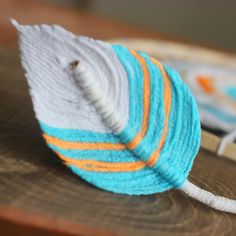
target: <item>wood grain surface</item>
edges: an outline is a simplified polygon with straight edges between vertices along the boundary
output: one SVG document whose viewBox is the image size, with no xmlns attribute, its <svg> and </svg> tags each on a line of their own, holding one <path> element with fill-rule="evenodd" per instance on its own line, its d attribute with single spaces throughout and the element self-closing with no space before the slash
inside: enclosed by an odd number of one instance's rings
<svg viewBox="0 0 236 236">
<path fill-rule="evenodd" d="M 32 110 L 32 106 L 23 72 L 20 65 L 18 52 L 11 50 L 0 50 L 0 57 L 0 161 L 0 205 L 0 219 L 9 219 L 7 211 L 4 207 L 23 209 L 30 214 L 40 215 L 44 219 L 55 219 L 55 225 L 52 224 L 53 220 L 45 221 L 49 224 L 44 223 L 44 228 L 48 230 L 58 230 L 58 225 L 63 225 L 60 221 L 64 223 L 63 233 L 83 235 L 214 235 L 236 235 L 236 216 L 215 211 L 196 201 L 189 198 L 176 189 L 163 193 L 146 196 L 134 197 L 114 194 L 100 190 L 88 184 L 69 171 L 53 153 L 48 149 L 43 140 Z M 222 158 L 217 158 L 211 153 L 201 150 L 194 165 L 190 178 L 194 183 L 215 193 L 236 199 L 236 178 L 235 163 Z M 82 229 L 94 229 L 94 231 L 81 230 L 79 226 L 83 225 Z M 23 218 L 17 217 L 18 221 L 25 223 Z M 34 227 L 37 221 L 32 220 L 31 223 Z M 67 225 L 79 225 L 75 228 Z M 31 224 L 28 220 L 27 226 Z"/>
<path fill-rule="evenodd" d="M 19 53 L 14 49 L 4 49 L 0 47 L 0 185 L 0 235 L 46 235 L 145 235 L 187 235 L 236 235 L 236 216 L 234 215 L 215 211 L 196 201 L 189 198 L 177 190 L 172 190 L 165 193 L 146 196 L 134 197 L 114 194 L 100 190 L 88 184 L 69 171 L 61 162 L 47 147 L 41 137 L 39 128 L 34 116 L 25 78 L 19 62 Z M 41 1 L 20 0 L 0 0 L 0 45 L 7 47 L 16 47 L 16 35 L 8 20 L 9 16 L 17 18 L 21 23 L 57 23 L 76 33 L 101 38 L 106 38 L 128 36 L 156 38 L 165 36 L 139 29 L 101 17 L 94 16 L 82 11 L 76 11 L 66 7 L 50 5 Z M 195 162 L 189 178 L 199 186 L 218 194 L 236 199 L 236 167 L 235 162 L 217 157 L 211 153 L 201 150 Z"/>
</svg>

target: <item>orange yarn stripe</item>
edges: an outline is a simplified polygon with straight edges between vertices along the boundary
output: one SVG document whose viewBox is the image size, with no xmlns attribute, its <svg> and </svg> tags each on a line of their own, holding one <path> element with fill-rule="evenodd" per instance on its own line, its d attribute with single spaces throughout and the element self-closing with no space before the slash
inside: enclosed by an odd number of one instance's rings
<svg viewBox="0 0 236 236">
<path fill-rule="evenodd" d="M 122 150 L 126 149 L 126 146 L 124 144 L 118 143 L 95 143 L 77 142 L 72 142 L 64 141 L 60 139 L 50 136 L 46 134 L 43 134 L 43 136 L 47 143 L 52 144 L 62 149 L 71 149 L 90 150 Z"/>
<path fill-rule="evenodd" d="M 201 75 L 197 77 L 197 80 L 199 84 L 204 91 L 204 92 L 209 94 L 214 92 L 215 91 L 214 89 L 213 82 L 210 77 L 205 76 Z"/>
<path fill-rule="evenodd" d="M 147 162 L 147 165 L 151 167 L 154 166 L 157 161 L 159 157 L 160 152 L 165 142 L 168 131 L 169 118 L 171 107 L 171 86 L 170 81 L 164 69 L 162 64 L 154 58 L 152 58 L 153 63 L 154 63 L 158 66 L 162 73 L 164 78 L 164 100 L 165 114 L 164 127 L 162 133 L 161 139 L 160 139 L 158 147 L 153 153 Z"/>
<path fill-rule="evenodd" d="M 58 153 L 57 154 L 62 160 L 66 162 L 66 164 L 72 164 L 81 169 L 89 171 L 104 172 L 119 172 L 123 171 L 124 172 L 135 171 L 143 168 L 146 166 L 145 162 L 141 161 L 132 162 L 118 163 L 108 162 L 104 162 L 93 160 L 79 160 L 68 158 Z"/>
<path fill-rule="evenodd" d="M 132 50 L 130 50 L 131 54 L 138 60 L 141 66 L 142 70 L 143 78 L 144 82 L 143 87 L 143 117 L 142 126 L 140 131 L 136 136 L 131 142 L 127 144 L 127 147 L 130 149 L 135 149 L 142 140 L 146 133 L 148 128 L 148 124 L 150 108 L 150 77 L 147 65 L 145 59 L 139 55 L 136 51 Z"/>
</svg>

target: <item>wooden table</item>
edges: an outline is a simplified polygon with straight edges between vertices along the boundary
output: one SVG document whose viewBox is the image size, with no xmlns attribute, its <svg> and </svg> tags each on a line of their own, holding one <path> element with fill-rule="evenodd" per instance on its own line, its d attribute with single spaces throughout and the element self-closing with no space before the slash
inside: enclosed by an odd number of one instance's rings
<svg viewBox="0 0 236 236">
<path fill-rule="evenodd" d="M 57 23 L 78 34 L 106 39 L 116 37 L 130 37 L 167 38 L 165 36 L 143 30 L 88 13 L 62 6 L 50 5 L 42 1 L 17 0 L 0 0 L 0 125 L 0 235 L 123 235 L 236 235 L 236 216 L 212 210 L 198 202 L 193 200 L 176 190 L 172 190 L 165 193 L 138 197 L 134 197 L 104 192 L 89 185 L 73 174 L 66 168 L 46 146 L 41 138 L 39 129 L 33 113 L 29 95 L 16 48 L 16 34 L 14 29 L 10 26 L 8 18 L 13 17 L 22 23 Z M 218 157 L 201 149 L 189 178 L 198 185 L 215 193 L 236 199 L 236 163 Z"/>
</svg>

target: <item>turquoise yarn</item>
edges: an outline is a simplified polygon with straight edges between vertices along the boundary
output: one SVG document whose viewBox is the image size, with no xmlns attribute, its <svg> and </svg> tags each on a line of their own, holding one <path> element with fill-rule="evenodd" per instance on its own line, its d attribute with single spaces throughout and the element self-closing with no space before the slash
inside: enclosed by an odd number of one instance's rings
<svg viewBox="0 0 236 236">
<path fill-rule="evenodd" d="M 195 101 L 189 90 L 176 71 L 165 66 L 163 66 L 171 82 L 172 98 L 168 132 L 165 144 L 155 165 L 151 168 L 147 166 L 140 170 L 131 172 L 94 172 L 81 169 L 72 164 L 69 166 L 72 171 L 90 183 L 105 190 L 119 193 L 132 195 L 149 194 L 165 191 L 172 188 L 180 188 L 186 180 L 200 145 L 200 124 L 197 106 Z M 163 95 L 163 77 L 160 71 L 147 54 L 139 51 L 139 55 L 145 59 L 151 79 L 151 95 L 149 123 L 147 133 L 139 145 L 133 150 L 79 150 L 62 149 L 50 144 L 48 146 L 57 153 L 72 159 L 81 160 L 95 160 L 111 162 L 133 162 L 139 159 L 146 161 L 151 154 L 156 148 L 157 143 L 160 138 L 165 116 L 164 112 Z M 122 143 L 126 144 L 131 141 L 140 128 L 143 110 L 143 79 L 141 67 L 138 62 L 131 54 L 127 48 L 119 45 L 111 46 L 124 67 L 129 79 L 129 100 L 130 104 L 129 119 L 127 124 L 123 130 L 117 135 L 110 133 L 105 134 L 80 130 L 64 129 L 49 126 L 41 122 L 40 124 L 44 133 L 67 141 L 73 141 L 88 142 L 92 143 L 97 142 Z"/>
</svg>

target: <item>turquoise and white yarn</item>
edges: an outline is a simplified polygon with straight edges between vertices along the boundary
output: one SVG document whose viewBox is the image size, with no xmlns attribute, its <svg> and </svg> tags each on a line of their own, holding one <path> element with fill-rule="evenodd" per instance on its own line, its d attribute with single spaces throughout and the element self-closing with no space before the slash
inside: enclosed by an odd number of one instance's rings
<svg viewBox="0 0 236 236">
<path fill-rule="evenodd" d="M 48 145 L 73 171 L 87 181 L 100 188 L 113 192 L 133 195 L 148 194 L 162 192 L 172 188 L 178 188 L 195 198 L 217 209 L 236 213 L 236 205 L 234 201 L 226 201 L 220 197 L 216 197 L 188 182 L 187 178 L 200 144 L 200 124 L 197 107 L 193 96 L 175 71 L 163 65 L 155 59 L 142 52 L 137 52 L 118 45 L 113 45 L 84 37 L 78 37 L 58 26 L 43 25 L 39 26 L 22 26 L 14 21 L 13 22 L 19 33 L 22 62 L 29 85 L 35 112 Z"/>
</svg>

